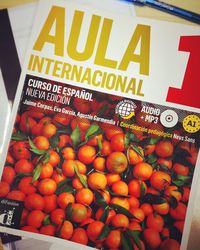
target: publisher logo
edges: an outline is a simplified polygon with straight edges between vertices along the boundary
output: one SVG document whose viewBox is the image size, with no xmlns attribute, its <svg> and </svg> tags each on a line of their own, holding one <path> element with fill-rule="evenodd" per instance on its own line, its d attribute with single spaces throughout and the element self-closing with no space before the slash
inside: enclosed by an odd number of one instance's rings
<svg viewBox="0 0 200 250">
<path fill-rule="evenodd" d="M 199 131 L 200 127 L 200 118 L 196 115 L 189 115 L 185 117 L 183 121 L 183 127 L 185 130 L 186 131 L 190 133 L 195 133 Z"/>
<path fill-rule="evenodd" d="M 162 125 L 168 128 L 174 127 L 178 122 L 178 116 L 176 112 L 172 110 L 165 110 L 165 111 L 161 113 L 160 118 L 160 122 L 161 120 Z"/>
<path fill-rule="evenodd" d="M 0 198 L 0 225 L 8 227 L 10 227 L 18 229 L 20 224 L 20 219 L 22 214 L 23 208 L 23 203 L 19 201 L 12 200 L 4 198 Z"/>
<path fill-rule="evenodd" d="M 15 208 L 11 209 L 13 210 L 3 211 L 4 212 L 0 214 L 0 224 L 6 225 L 8 226 L 12 226 L 10 225 L 14 224 L 12 221 L 14 213 Z"/>
<path fill-rule="evenodd" d="M 132 118 L 135 114 L 135 108 L 137 107 L 135 103 L 133 101 L 127 100 L 122 100 L 124 101 L 120 101 L 117 105 L 115 109 L 115 113 L 120 115 L 123 119 L 128 119 Z"/>
</svg>

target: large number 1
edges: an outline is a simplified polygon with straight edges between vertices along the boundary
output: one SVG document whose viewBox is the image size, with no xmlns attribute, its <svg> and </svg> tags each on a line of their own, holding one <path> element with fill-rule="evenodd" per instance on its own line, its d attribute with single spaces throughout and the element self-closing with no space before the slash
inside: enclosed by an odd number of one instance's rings
<svg viewBox="0 0 200 250">
<path fill-rule="evenodd" d="M 0 10 L 0 67 L 5 85 L 7 90 L 8 99 L 13 101 L 15 95 L 16 89 L 20 74 L 21 70 L 20 64 L 17 52 L 10 22 L 7 10 L 3 9 L 4 10 Z"/>
<path fill-rule="evenodd" d="M 190 52 L 189 58 L 182 85 L 182 88 L 180 89 L 175 88 L 171 87 L 169 88 L 167 97 L 167 101 L 197 108 L 200 108 L 200 36 L 185 36 L 180 38 L 179 50 L 181 51 L 185 51 Z"/>
</svg>

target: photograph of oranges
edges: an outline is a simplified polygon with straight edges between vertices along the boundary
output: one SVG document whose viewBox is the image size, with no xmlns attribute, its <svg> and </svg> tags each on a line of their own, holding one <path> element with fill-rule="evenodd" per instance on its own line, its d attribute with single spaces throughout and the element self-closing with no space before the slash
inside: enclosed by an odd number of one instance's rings
<svg viewBox="0 0 200 250">
<path fill-rule="evenodd" d="M 17 116 L 0 184 L 0 197 L 23 202 L 23 211 L 20 224 L 20 230 L 56 237 L 100 249 L 123 249 L 146 250 L 155 249 L 164 250 L 169 249 L 178 250 L 180 247 L 192 182 L 199 146 L 195 143 L 149 134 L 144 131 L 126 128 L 111 124 L 69 114 L 72 110 L 76 114 L 80 112 L 89 115 L 96 115 L 111 118 L 116 121 L 120 118 L 115 115 L 113 110 L 117 103 L 124 98 L 110 95 L 96 94 L 93 103 L 74 98 L 70 107 L 65 107 L 69 112 L 68 114 L 21 104 Z M 140 109 L 135 109 L 135 115 L 130 122 L 142 127 L 166 130 L 161 124 L 144 123 L 139 117 Z M 186 135 L 179 123 L 176 127 L 176 134 Z M 53 106 L 53 104 L 33 98 L 34 103 L 40 102 Z M 142 104 L 137 100 L 138 108 Z M 58 106 L 62 109 L 62 103 Z"/>
</svg>

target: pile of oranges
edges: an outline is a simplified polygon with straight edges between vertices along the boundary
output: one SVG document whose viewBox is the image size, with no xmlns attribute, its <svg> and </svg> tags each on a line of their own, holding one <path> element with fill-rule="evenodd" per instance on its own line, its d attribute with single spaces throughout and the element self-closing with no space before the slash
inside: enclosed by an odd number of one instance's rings
<svg viewBox="0 0 200 250">
<path fill-rule="evenodd" d="M 197 148 L 192 144 L 152 136 L 132 130 L 125 130 L 118 126 L 93 121 L 86 119 L 49 111 L 45 112 L 29 108 L 18 113 L 0 184 L 0 197 L 22 201 L 24 206 L 20 224 L 21 230 L 57 237 L 101 249 L 157 249 L 164 250 L 169 249 L 178 250 L 180 247 L 193 173 L 197 155 Z"/>
</svg>

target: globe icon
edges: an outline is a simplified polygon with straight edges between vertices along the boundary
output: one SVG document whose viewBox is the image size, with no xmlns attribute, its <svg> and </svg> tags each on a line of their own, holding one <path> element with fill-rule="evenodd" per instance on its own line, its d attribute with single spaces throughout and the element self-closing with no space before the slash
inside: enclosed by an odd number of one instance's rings
<svg viewBox="0 0 200 250">
<path fill-rule="evenodd" d="M 131 112 L 134 112 L 135 105 L 133 103 L 127 102 L 125 102 L 121 104 L 118 109 L 118 114 L 119 112 L 120 116 L 125 117 L 129 115 L 130 115 Z"/>
</svg>

